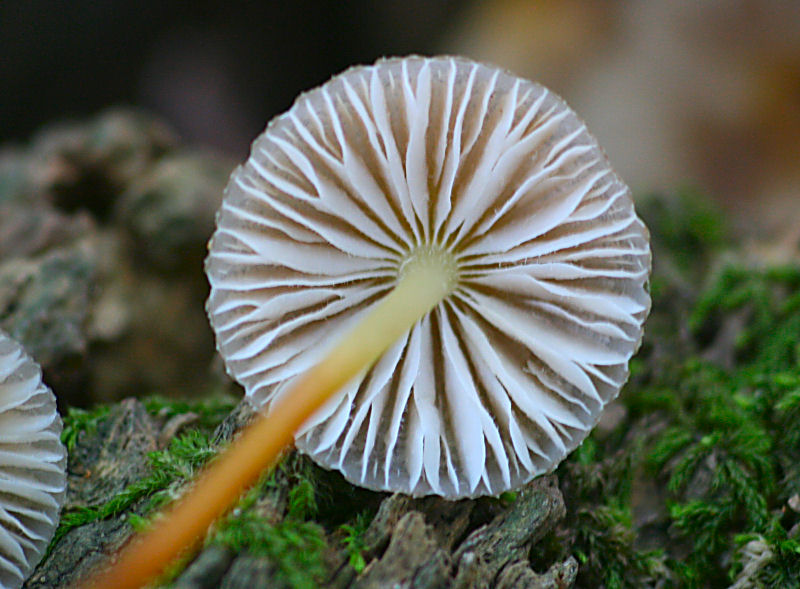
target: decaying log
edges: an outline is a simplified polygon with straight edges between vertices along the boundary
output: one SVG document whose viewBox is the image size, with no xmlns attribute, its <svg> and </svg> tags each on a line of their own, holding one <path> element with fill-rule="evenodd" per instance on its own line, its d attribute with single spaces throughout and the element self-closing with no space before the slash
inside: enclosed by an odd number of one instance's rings
<svg viewBox="0 0 800 589">
<path fill-rule="evenodd" d="M 573 559 L 557 564 L 542 574 L 530 569 L 528 555 L 539 539 L 556 525 L 566 511 L 554 476 L 539 478 L 521 490 L 513 500 L 482 499 L 453 502 L 434 497 L 414 499 L 403 495 L 374 494 L 381 503 L 364 535 L 364 569 L 357 574 L 336 537 L 335 530 L 326 530 L 328 576 L 321 586 L 358 589 L 393 587 L 438 588 L 507 587 L 571 587 L 578 571 Z M 163 434 L 176 435 L 183 421 L 191 428 L 193 419 L 161 419 L 150 415 L 140 401 L 129 399 L 115 405 L 95 430 L 80 435 L 69 456 L 69 488 L 66 513 L 77 507 L 103 505 L 149 472 L 147 453 L 163 448 L 168 441 Z M 145 497 L 120 514 L 73 528 L 59 539 L 27 584 L 28 588 L 65 587 L 74 584 L 95 567 L 109 563 L 109 557 L 132 536 L 133 530 L 128 521 L 130 515 L 140 513 Z M 213 543 L 200 551 L 171 583 L 177 589 L 290 587 L 264 555 L 236 554 Z M 227 441 L 253 415 L 246 405 L 241 405 L 216 429 L 214 440 Z M 277 476 L 277 484 L 289 484 Z"/>
</svg>

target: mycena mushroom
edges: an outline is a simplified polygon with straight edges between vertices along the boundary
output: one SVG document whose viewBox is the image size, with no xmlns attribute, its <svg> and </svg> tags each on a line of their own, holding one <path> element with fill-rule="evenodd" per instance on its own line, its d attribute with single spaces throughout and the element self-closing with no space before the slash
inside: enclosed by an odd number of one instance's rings
<svg viewBox="0 0 800 589">
<path fill-rule="evenodd" d="M 351 69 L 302 96 L 254 142 L 250 158 L 231 175 L 206 264 L 212 289 L 207 308 L 227 369 L 268 416 L 249 431 L 231 453 L 241 457 L 235 472 L 254 464 L 250 480 L 274 457 L 272 446 L 296 433 L 297 447 L 324 466 L 338 469 L 355 484 L 419 495 L 434 493 L 452 498 L 501 493 L 552 469 L 583 440 L 628 377 L 627 362 L 639 346 L 650 301 L 647 290 L 650 260 L 647 230 L 635 214 L 629 190 L 612 170 L 603 151 L 574 112 L 549 90 L 496 68 L 458 58 L 409 57 Z M 217 480 L 233 476 L 233 459 L 219 461 Z M 198 494 L 211 488 L 209 472 Z"/>
<path fill-rule="evenodd" d="M 60 440 L 62 424 L 56 409 L 55 396 L 42 381 L 40 369 L 15 341 L 0 331 L 0 587 L 7 589 L 19 588 L 41 558 L 55 530 L 66 489 L 66 452 Z"/>
</svg>

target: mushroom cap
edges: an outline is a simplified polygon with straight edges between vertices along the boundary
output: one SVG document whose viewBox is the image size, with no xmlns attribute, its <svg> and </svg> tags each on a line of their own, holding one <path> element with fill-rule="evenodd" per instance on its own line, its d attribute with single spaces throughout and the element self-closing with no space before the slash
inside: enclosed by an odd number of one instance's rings
<svg viewBox="0 0 800 589">
<path fill-rule="evenodd" d="M 372 66 L 354 67 L 299 97 L 289 111 L 274 119 L 255 141 L 249 159 L 233 172 L 219 214 L 206 265 L 211 288 L 207 309 L 225 365 L 256 407 L 267 406 L 290 390 L 297 377 L 317 363 L 372 305 L 394 288 L 405 262 L 425 251 L 446 256 L 455 268 L 455 289 L 361 376 L 352 380 L 297 432 L 296 447 L 325 467 L 338 469 L 353 483 L 374 489 L 458 497 L 498 494 L 554 469 L 586 436 L 627 379 L 629 359 L 639 347 L 650 301 L 646 286 L 651 265 L 648 232 L 635 213 L 629 189 L 612 170 L 603 151 L 573 111 L 548 89 L 496 68 L 458 57 L 382 59 Z"/>
<path fill-rule="evenodd" d="M 57 412 L 55 396 L 42 381 L 40 368 L 24 351 L 21 346 L 0 331 L 0 587 L 6 589 L 20 587 L 41 558 L 55 531 L 66 489 L 66 451 L 60 440 L 62 422 Z"/>
</svg>

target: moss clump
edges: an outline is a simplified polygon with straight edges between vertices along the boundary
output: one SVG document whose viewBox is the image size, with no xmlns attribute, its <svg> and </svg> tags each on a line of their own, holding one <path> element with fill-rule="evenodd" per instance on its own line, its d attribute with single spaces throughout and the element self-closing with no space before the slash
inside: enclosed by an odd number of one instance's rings
<svg viewBox="0 0 800 589">
<path fill-rule="evenodd" d="M 141 514 L 147 513 L 164 504 L 172 497 L 177 486 L 191 479 L 199 468 L 210 458 L 215 455 L 217 450 L 211 445 L 208 435 L 196 430 L 192 430 L 173 439 L 168 449 L 150 453 L 148 457 L 151 468 L 150 474 L 130 485 L 110 500 L 100 505 L 70 508 L 63 512 L 51 545 L 55 544 L 72 529 L 92 522 L 117 516 L 130 510 L 138 501 L 149 499 L 146 503 L 138 507 L 139 514 L 129 513 L 129 522 L 137 528 L 143 525 Z"/>
<path fill-rule="evenodd" d="M 199 417 L 194 427 L 172 439 L 167 449 L 148 453 L 148 460 L 151 473 L 128 486 L 105 503 L 90 506 L 68 507 L 62 512 L 61 519 L 51 544 L 53 546 L 72 529 L 92 522 L 109 518 L 128 512 L 128 521 L 137 528 L 144 525 L 143 515 L 149 513 L 170 500 L 179 486 L 191 479 L 198 470 L 217 452 L 218 448 L 211 442 L 210 433 L 222 420 L 232 407 L 229 401 L 216 399 L 191 402 L 175 401 L 153 398 L 144 402 L 149 412 L 165 418 L 191 411 Z M 103 421 L 109 418 L 111 414 L 109 406 L 99 406 L 89 410 L 71 408 L 64 418 L 62 440 L 70 452 L 82 436 L 92 435 Z"/>
<path fill-rule="evenodd" d="M 327 501 L 319 492 L 326 487 L 315 480 L 318 472 L 307 459 L 290 453 L 239 501 L 236 507 L 209 532 L 205 543 L 224 546 L 234 553 L 267 558 L 274 569 L 274 577 L 293 587 L 317 587 L 327 572 L 323 556 L 327 546 L 325 528 L 312 520 L 319 515 L 318 500 Z M 194 415 L 189 427 L 172 439 L 166 449 L 148 453 L 149 472 L 103 503 L 96 505 L 69 507 L 65 509 L 51 546 L 57 543 L 73 529 L 93 522 L 123 516 L 134 529 L 143 530 L 157 511 L 178 496 L 188 481 L 192 480 L 200 469 L 220 451 L 224 443 L 214 431 L 231 412 L 233 405 L 227 398 L 191 402 L 154 397 L 142 401 L 147 412 L 163 424 L 175 417 L 190 413 Z M 71 449 L 94 433 L 113 414 L 108 407 L 103 406 L 88 410 L 71 410 L 65 418 L 64 439 Z M 166 583 L 180 573 L 186 562 L 178 562 L 160 580 Z"/>
<path fill-rule="evenodd" d="M 693 188 L 687 187 L 670 194 L 650 194 L 641 199 L 637 204 L 637 208 L 650 230 L 653 249 L 659 254 L 659 262 L 674 263 L 682 273 L 694 274 L 715 255 L 731 244 L 730 232 L 725 223 L 724 216 L 709 198 Z M 664 277 L 655 275 L 655 281 Z"/>
<path fill-rule="evenodd" d="M 668 427 L 654 439 L 647 459 L 653 473 L 667 482 L 669 514 L 673 536 L 689 545 L 689 552 L 673 566 L 687 586 L 729 583 L 743 573 L 748 559 L 742 548 L 755 538 L 765 546 L 758 571 L 746 573 L 765 586 L 798 586 L 800 575 L 800 514 L 788 504 L 800 489 L 800 293 L 800 267 L 764 268 L 725 267 L 697 302 L 691 320 L 693 334 L 717 334 L 709 340 L 728 347 L 726 354 L 732 358 L 732 368 L 723 368 L 705 360 L 687 359 L 670 383 L 659 382 L 660 389 L 667 385 L 674 392 L 669 404 L 661 408 Z M 729 342 L 719 343 L 719 334 L 733 315 L 741 326 Z M 647 387 L 638 396 L 647 397 Z"/>
<path fill-rule="evenodd" d="M 61 436 L 61 440 L 68 452 L 72 451 L 81 435 L 95 432 L 99 423 L 108 417 L 110 410 L 108 406 L 103 405 L 97 407 L 92 410 L 87 410 L 74 407 L 70 407 L 67 413 L 63 418 L 63 428 Z"/>
<path fill-rule="evenodd" d="M 633 447 L 625 447 L 626 442 L 620 439 L 611 444 L 601 444 L 593 437 L 584 442 L 558 470 L 567 509 L 566 518 L 552 534 L 544 540 L 541 553 L 534 563 L 537 568 L 544 569 L 550 562 L 563 560 L 571 554 L 580 562 L 578 585 L 582 587 L 645 587 L 654 579 L 665 578 L 664 553 L 660 550 L 643 550 L 636 546 L 630 497 L 633 481 L 633 467 L 642 454 L 641 444 Z"/>
<path fill-rule="evenodd" d="M 764 533 L 771 521 L 770 506 L 775 503 L 776 468 L 770 457 L 774 442 L 766 423 L 756 417 L 744 391 L 738 391 L 727 373 L 699 362 L 688 362 L 675 389 L 679 407 L 668 413 L 668 428 L 654 440 L 648 456 L 651 473 L 666 481 L 667 501 L 674 539 L 687 545 L 676 549 L 675 569 L 687 584 L 694 585 L 704 578 L 718 584 L 728 581 L 726 562 L 735 547 L 734 539 L 738 532 Z"/>
<path fill-rule="evenodd" d="M 367 545 L 365 539 L 365 534 L 372 516 L 370 512 L 363 512 L 358 514 L 352 523 L 342 524 L 339 528 L 342 534 L 342 541 L 348 555 L 348 561 L 350 565 L 356 573 L 361 573 L 367 565 L 364 557 L 364 553 L 367 549 Z"/>
<path fill-rule="evenodd" d="M 295 455 L 291 455 L 268 474 L 243 497 L 227 517 L 222 520 L 208 536 L 207 543 L 224 546 L 234 553 L 267 558 L 275 570 L 275 579 L 285 582 L 288 586 L 300 589 L 312 589 L 319 586 L 327 571 L 322 556 L 327 546 L 324 528 L 310 520 L 317 515 L 317 500 L 313 476 L 306 460 Z"/>
<path fill-rule="evenodd" d="M 167 420 L 177 416 L 192 414 L 197 418 L 191 422 L 193 427 L 198 427 L 204 430 L 211 430 L 215 428 L 230 414 L 236 403 L 234 399 L 224 396 L 215 395 L 208 399 L 199 401 L 185 400 L 177 400 L 159 396 L 154 396 L 147 398 L 142 401 L 148 412 L 152 415 L 161 419 Z"/>
</svg>

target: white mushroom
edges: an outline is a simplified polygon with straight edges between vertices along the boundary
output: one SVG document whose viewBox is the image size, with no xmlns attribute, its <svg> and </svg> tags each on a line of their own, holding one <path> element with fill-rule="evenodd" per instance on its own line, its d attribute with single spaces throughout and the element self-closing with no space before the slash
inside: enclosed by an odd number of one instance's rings
<svg viewBox="0 0 800 589">
<path fill-rule="evenodd" d="M 588 435 L 606 404 L 617 396 L 628 375 L 627 363 L 639 346 L 650 302 L 646 286 L 651 265 L 647 230 L 634 212 L 629 190 L 613 171 L 599 145 L 563 101 L 543 87 L 496 68 L 462 59 L 409 57 L 351 69 L 298 98 L 290 110 L 272 121 L 253 145 L 251 157 L 231 176 L 206 265 L 212 289 L 207 308 L 226 367 L 256 406 L 271 406 L 379 301 L 392 291 L 409 266 L 432 263 L 446 285 L 446 296 L 368 369 L 347 383 L 297 434 L 297 447 L 323 466 L 338 469 L 353 483 L 375 489 L 457 497 L 497 494 L 551 470 Z"/>
<path fill-rule="evenodd" d="M 66 487 L 66 452 L 60 441 L 62 423 L 56 409 L 55 397 L 47 386 L 42 383 L 40 367 L 25 354 L 21 346 L 0 331 L 0 586 L 5 589 L 19 587 L 40 560 L 55 530 Z"/>
<path fill-rule="evenodd" d="M 110 569 L 95 573 L 83 586 L 98 589 L 138 588 L 159 574 L 174 557 L 201 538 L 207 527 L 272 463 L 297 432 L 297 446 L 325 466 L 339 468 L 350 481 L 374 488 L 457 497 L 500 493 L 550 469 L 583 440 L 628 376 L 627 362 L 638 347 L 650 302 L 646 287 L 650 264 L 647 230 L 635 214 L 629 193 L 577 116 L 545 88 L 494 68 L 461 59 L 410 57 L 351 69 L 302 96 L 255 141 L 250 159 L 231 176 L 206 265 L 211 287 L 208 310 L 226 366 L 256 406 L 268 407 L 197 480 L 193 486 L 144 536 L 126 546 Z"/>
</svg>

